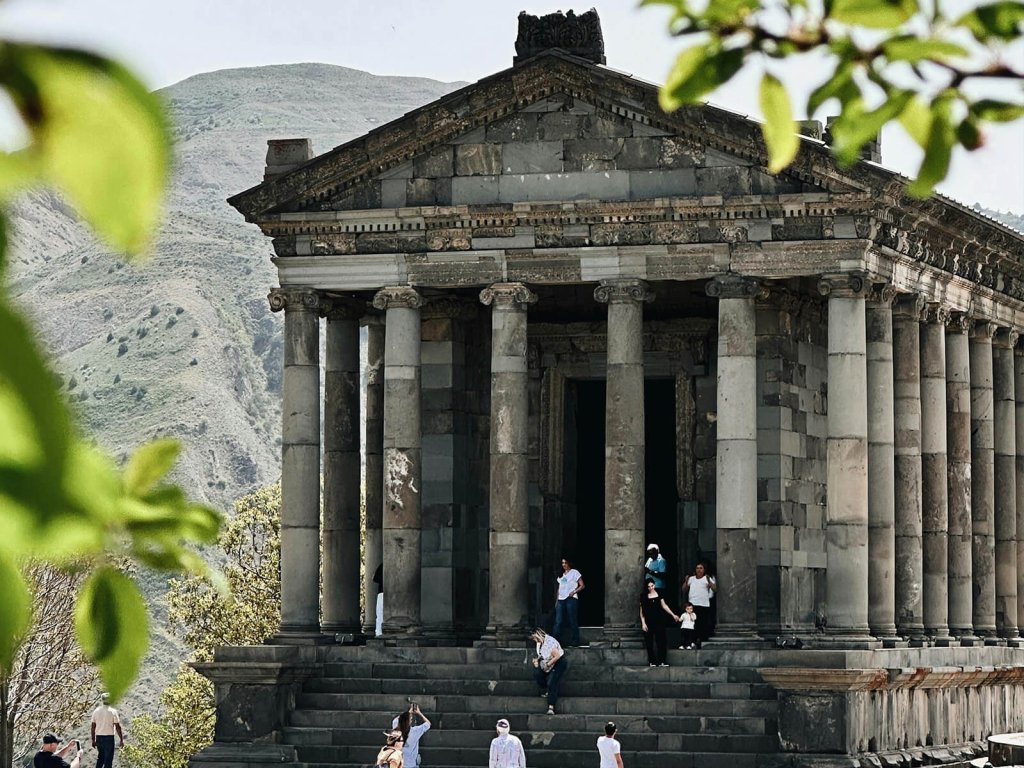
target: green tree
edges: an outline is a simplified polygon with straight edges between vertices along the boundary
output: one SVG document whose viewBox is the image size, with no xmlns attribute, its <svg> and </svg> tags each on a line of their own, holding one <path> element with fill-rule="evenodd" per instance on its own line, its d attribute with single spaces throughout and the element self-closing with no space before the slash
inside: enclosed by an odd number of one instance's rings
<svg viewBox="0 0 1024 768">
<path fill-rule="evenodd" d="M 89 573 L 78 592 L 73 618 L 78 640 L 87 657 L 98 666 L 103 682 L 115 701 L 134 679 L 148 644 L 148 609 L 135 583 L 113 564 L 123 558 L 161 570 L 205 572 L 205 564 L 189 545 L 215 541 L 221 520 L 218 512 L 188 501 L 180 489 L 163 481 L 179 455 L 176 442 L 164 440 L 141 447 L 121 470 L 80 435 L 28 322 L 11 304 L 6 289 L 6 204 L 27 185 L 50 184 L 62 191 L 84 219 L 116 249 L 130 255 L 143 252 L 159 217 L 170 157 L 168 131 L 161 103 L 129 72 L 114 61 L 83 51 L 0 40 L 0 85 L 19 114 L 30 139 L 24 150 L 0 154 L 0 333 L 5 351 L 0 357 L 0 515 L 4 534 L 0 539 L 0 672 L 11 674 L 15 658 L 31 628 L 31 592 L 20 566 L 27 558 L 60 566 L 85 563 Z"/>
<path fill-rule="evenodd" d="M 277 630 L 280 614 L 280 484 L 250 493 L 235 502 L 235 514 L 220 535 L 217 555 L 223 558 L 222 574 L 229 588 L 228 595 L 207 578 L 197 577 L 171 581 L 169 596 L 170 620 L 176 632 L 193 647 L 195 661 L 211 660 L 216 646 L 259 644 Z M 190 757 L 213 741 L 214 693 L 212 684 L 185 665 L 161 697 L 161 716 L 154 718 L 144 714 L 133 719 L 131 739 L 125 746 L 125 760 L 139 768 L 156 764 L 162 768 L 185 768 Z"/>
<path fill-rule="evenodd" d="M 782 60 L 802 59 L 808 71 L 825 75 L 806 102 L 806 116 L 812 118 L 831 103 L 838 102 L 839 113 L 830 126 L 830 145 L 840 163 L 848 165 L 858 159 L 862 146 L 877 137 L 883 126 L 895 119 L 924 151 L 922 163 L 909 192 L 926 197 L 947 174 L 953 149 L 975 150 L 983 144 L 985 126 L 1024 118 L 1020 87 L 1024 72 L 1011 65 L 1014 44 L 1020 41 L 1024 24 L 1024 3 L 1014 0 L 994 0 L 952 17 L 934 0 L 641 0 L 643 5 L 671 7 L 670 32 L 693 43 L 680 53 L 661 93 L 662 106 L 669 111 L 696 102 L 749 67 L 761 67 L 760 105 L 765 118 L 763 129 L 772 172 L 780 171 L 796 159 L 800 147 L 790 93 L 774 70 Z M 1007 81 L 1017 95 L 1008 101 L 1004 94 Z"/>
</svg>

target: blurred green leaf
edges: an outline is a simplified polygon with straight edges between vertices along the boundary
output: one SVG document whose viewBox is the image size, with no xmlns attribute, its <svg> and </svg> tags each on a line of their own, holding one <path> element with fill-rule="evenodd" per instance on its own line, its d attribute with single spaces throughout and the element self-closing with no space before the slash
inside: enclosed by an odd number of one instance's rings
<svg viewBox="0 0 1024 768">
<path fill-rule="evenodd" d="M 1002 0 L 1002 1 L 978 7 L 960 17 L 955 23 L 956 26 L 967 28 L 979 41 L 987 42 L 993 39 L 1010 41 L 1021 35 L 1021 26 L 1024 21 L 1024 3 L 1013 0 Z"/>
<path fill-rule="evenodd" d="M 908 134 L 917 144 L 923 148 L 927 145 L 932 119 L 932 114 L 930 109 L 920 98 L 915 96 L 909 101 L 899 117 L 899 121 Z"/>
<path fill-rule="evenodd" d="M 890 29 L 898 27 L 910 19 L 919 10 L 917 0 L 833 0 L 828 13 L 829 18 L 842 23 L 876 29 Z"/>
<path fill-rule="evenodd" d="M 148 614 L 144 600 L 133 580 L 112 567 L 106 566 L 98 569 L 88 578 L 80 592 L 75 612 L 75 627 L 81 646 L 88 657 L 99 667 L 101 677 L 113 701 L 118 700 L 135 678 L 148 646 Z"/>
<path fill-rule="evenodd" d="M 793 118 L 791 102 L 787 91 L 779 79 L 766 72 L 761 80 L 760 91 L 760 107 L 765 118 L 762 129 L 769 155 L 769 171 L 774 174 L 788 166 L 795 157 L 799 149 L 798 129 Z"/>
<path fill-rule="evenodd" d="M 842 103 L 848 103 L 860 97 L 860 90 L 853 78 L 854 68 L 852 64 L 848 63 L 838 66 L 834 74 L 820 86 L 812 92 L 808 100 L 807 111 L 808 117 L 813 116 L 824 103 L 832 98 L 837 98 Z"/>
<path fill-rule="evenodd" d="M 148 493 L 172 468 L 180 452 L 180 446 L 177 441 L 170 439 L 160 439 L 144 445 L 135 451 L 124 470 L 123 479 L 125 489 L 128 494 L 139 497 Z"/>
<path fill-rule="evenodd" d="M 1011 122 L 1024 117 L 1024 104 L 1020 104 L 989 99 L 982 99 L 971 105 L 971 110 L 980 120 L 992 122 Z"/>
<path fill-rule="evenodd" d="M 19 570 L 10 559 L 0 554 L 0 673 L 9 673 L 20 643 L 31 622 L 30 597 L 28 589 Z"/>
<path fill-rule="evenodd" d="M 32 183 L 38 181 L 40 171 L 36 156 L 27 149 L 14 152 L 0 152 L 0 200 L 7 199 L 19 192 Z"/>
<path fill-rule="evenodd" d="M 685 50 L 678 56 L 667 81 L 659 93 L 661 107 L 667 111 L 672 111 L 684 105 L 698 102 L 701 98 L 729 80 L 743 65 L 743 49 L 721 50 L 719 44 L 714 41 L 708 44 L 695 46 Z"/>
<path fill-rule="evenodd" d="M 979 126 L 975 120 L 970 117 L 965 119 L 956 127 L 955 132 L 958 142 L 969 151 L 977 150 L 983 143 L 983 135 Z"/>
<path fill-rule="evenodd" d="M 7 43 L 0 47 L 0 79 L 10 94 L 33 136 L 32 152 L 42 175 L 65 191 L 84 219 L 116 248 L 136 254 L 145 248 L 158 220 L 169 165 L 168 132 L 159 102 L 129 71 L 108 59 L 81 51 Z"/>
<path fill-rule="evenodd" d="M 715 26 L 724 26 L 728 27 L 737 26 L 743 23 L 747 16 L 761 7 L 761 0 L 716 0 L 710 2 L 703 14 L 703 19 Z"/>
<path fill-rule="evenodd" d="M 930 196 L 936 184 L 944 179 L 948 171 L 953 147 L 957 141 L 956 133 L 951 121 L 951 106 L 953 98 L 951 94 L 942 94 L 933 102 L 931 112 L 932 118 L 927 139 L 924 146 L 925 154 L 915 180 L 908 187 L 908 193 L 916 197 L 922 198 Z"/>
<path fill-rule="evenodd" d="M 892 61 L 904 61 L 915 63 L 927 60 L 942 62 L 955 58 L 965 58 L 969 56 L 969 52 L 961 46 L 949 41 L 924 38 L 908 35 L 901 35 L 890 39 L 882 43 L 882 49 L 885 55 Z"/>
<path fill-rule="evenodd" d="M 893 89 L 886 100 L 876 109 L 866 112 L 860 103 L 846 104 L 842 112 L 830 126 L 833 140 L 832 145 L 833 152 L 842 165 L 850 165 L 859 158 L 861 148 L 868 142 L 877 138 L 883 126 L 900 115 L 913 97 L 913 92 L 897 89 Z"/>
</svg>

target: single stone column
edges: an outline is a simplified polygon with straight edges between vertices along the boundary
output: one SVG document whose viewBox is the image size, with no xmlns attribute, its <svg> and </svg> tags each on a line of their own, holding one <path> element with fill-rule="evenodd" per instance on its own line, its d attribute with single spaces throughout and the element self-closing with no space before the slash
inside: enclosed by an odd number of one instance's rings
<svg viewBox="0 0 1024 768">
<path fill-rule="evenodd" d="M 383 436 L 384 360 L 385 330 L 383 318 L 376 315 L 368 315 L 361 320 L 366 332 L 364 473 L 363 488 L 365 504 L 365 529 L 363 579 L 364 601 L 363 633 L 371 637 L 375 636 L 376 605 L 378 586 L 373 580 L 376 571 L 383 561 Z"/>
<path fill-rule="evenodd" d="M 386 311 L 384 369 L 383 493 L 384 613 L 384 635 L 404 634 L 417 637 L 421 629 L 421 403 L 420 395 L 421 361 L 421 297 L 412 287 L 385 287 L 374 296 L 373 305 Z"/>
<path fill-rule="evenodd" d="M 920 333 L 921 403 L 921 487 L 923 566 L 923 621 L 926 634 L 938 644 L 948 645 L 950 640 L 948 625 L 948 528 L 946 396 L 945 325 L 949 318 L 949 310 L 933 303 L 926 308 Z"/>
<path fill-rule="evenodd" d="M 996 621 L 998 636 L 1012 640 L 1019 637 L 1017 604 L 1017 596 L 1016 463 L 1015 387 L 1014 352 L 1018 334 L 1011 329 L 1000 329 L 993 340 L 994 452 L 994 485 L 995 493 L 994 524 L 995 538 Z"/>
<path fill-rule="evenodd" d="M 994 520 L 995 512 L 993 402 L 993 374 L 992 339 L 997 326 L 988 322 L 978 322 L 971 331 L 969 346 L 971 429 L 971 489 L 973 625 L 975 634 L 983 638 L 995 637 L 995 541 Z"/>
<path fill-rule="evenodd" d="M 737 275 L 729 275 L 712 279 L 706 286 L 707 294 L 719 299 L 717 374 L 716 541 L 718 579 L 721 587 L 716 594 L 718 624 L 715 637 L 722 640 L 754 638 L 757 630 L 757 425 L 756 317 L 754 300 L 761 291 L 757 282 Z"/>
<path fill-rule="evenodd" d="M 364 310 L 362 305 L 341 300 L 329 300 L 324 309 L 326 321 L 324 428 L 324 475 L 322 607 L 322 630 L 328 634 L 357 634 L 360 630 L 359 602 L 360 598 L 360 433 L 359 330 L 358 321 Z"/>
<path fill-rule="evenodd" d="M 920 317 L 925 302 L 918 296 L 902 296 L 897 303 L 893 315 L 893 332 L 895 449 L 894 463 L 895 485 L 895 614 L 898 633 L 916 643 L 923 639 L 923 582 L 921 420 Z"/>
<path fill-rule="evenodd" d="M 1024 566 L 1024 539 L 1024 349 L 1014 347 L 1015 399 L 1015 429 L 1015 450 L 1016 454 L 1015 475 L 1016 519 L 1016 545 L 1018 569 L 1016 574 L 1017 582 L 1017 608 L 1018 622 L 1024 615 Z"/>
<path fill-rule="evenodd" d="M 271 311 L 285 311 L 283 380 L 282 384 L 281 569 L 281 625 L 278 639 L 282 641 L 320 638 L 320 411 L 319 316 L 322 301 L 315 290 L 276 288 L 268 296 Z"/>
<path fill-rule="evenodd" d="M 824 278 L 819 284 L 819 291 L 828 297 L 828 394 L 826 574 L 827 631 L 840 642 L 859 642 L 869 638 L 868 615 L 868 497 L 868 447 L 865 295 L 868 286 L 862 275 L 847 273 Z"/>
<path fill-rule="evenodd" d="M 528 550 L 529 528 L 527 485 L 528 479 L 528 399 L 527 308 L 538 299 L 523 283 L 500 283 L 483 290 L 480 295 L 481 302 L 492 307 L 490 456 L 489 617 L 485 640 L 520 644 L 529 624 L 528 585 Z"/>
<path fill-rule="evenodd" d="M 971 644 L 977 640 L 973 630 L 971 586 L 972 582 L 971 511 L 972 496 L 971 439 L 971 407 L 968 333 L 973 323 L 968 314 L 956 313 L 949 321 L 946 340 L 948 502 L 948 615 L 950 632 L 963 643 Z"/>
<path fill-rule="evenodd" d="M 897 490 L 894 459 L 894 328 L 892 304 L 896 293 L 890 285 L 876 285 L 870 291 L 866 307 L 867 437 L 868 441 L 868 621 L 872 636 L 893 638 L 896 633 L 895 618 L 901 616 L 894 606 L 899 582 L 894 583 L 895 571 L 900 564 L 896 559 L 896 515 L 895 498 Z M 907 416 L 905 399 L 901 399 L 901 437 L 906 441 Z M 900 523 L 907 523 L 905 511 L 901 509 Z M 901 351 L 909 341 L 901 336 Z M 919 585 L 920 572 L 914 574 Z M 921 541 L 918 529 L 918 547 Z"/>
<path fill-rule="evenodd" d="M 605 467 L 605 596 L 604 629 L 606 638 L 615 645 L 626 639 L 635 643 L 644 549 L 645 517 L 644 382 L 642 328 L 642 306 L 654 298 L 644 281 L 638 280 L 603 280 L 594 293 L 596 301 L 608 304 L 607 335 L 606 456 Z"/>
</svg>

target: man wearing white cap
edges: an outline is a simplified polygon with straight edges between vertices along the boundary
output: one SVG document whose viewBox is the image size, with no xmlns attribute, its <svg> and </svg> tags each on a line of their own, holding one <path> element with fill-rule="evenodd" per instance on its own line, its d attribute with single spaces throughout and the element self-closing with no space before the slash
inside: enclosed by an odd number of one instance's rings
<svg viewBox="0 0 1024 768">
<path fill-rule="evenodd" d="M 654 581 L 655 589 L 663 589 L 665 585 L 664 579 L 667 568 L 667 562 L 660 552 L 658 545 L 654 542 L 647 545 L 647 559 L 644 566 L 645 570 L 645 579 L 650 578 Z"/>
<path fill-rule="evenodd" d="M 491 742 L 488 768 L 526 768 L 526 761 L 524 749 L 519 738 L 510 734 L 510 725 L 508 719 L 502 718 L 496 722 L 497 735 Z"/>
</svg>

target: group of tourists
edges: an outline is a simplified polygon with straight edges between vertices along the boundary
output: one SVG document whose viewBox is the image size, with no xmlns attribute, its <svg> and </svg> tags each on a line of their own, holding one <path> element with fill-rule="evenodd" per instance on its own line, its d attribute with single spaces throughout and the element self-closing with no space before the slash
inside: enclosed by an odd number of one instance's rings
<svg viewBox="0 0 1024 768">
<path fill-rule="evenodd" d="M 668 565 L 657 544 L 650 543 L 646 551 L 647 556 L 644 566 L 644 587 L 640 597 L 640 621 L 650 666 L 667 666 L 667 628 L 672 625 L 678 625 L 681 632 L 681 650 L 697 649 L 712 635 L 714 618 L 711 601 L 717 589 L 716 579 L 708 573 L 705 563 L 698 561 L 693 574 L 686 576 L 681 585 L 682 593 L 686 601 L 683 611 L 678 615 L 672 610 L 661 592 L 666 586 L 665 582 Z M 568 634 L 567 647 L 587 647 L 581 644 L 578 617 L 579 594 L 585 587 L 583 576 L 568 557 L 561 560 L 562 573 L 558 576 L 552 638 L 557 640 Z"/>
<path fill-rule="evenodd" d="M 97 750 L 96 768 L 112 768 L 115 749 L 115 734 L 119 742 L 119 747 L 124 748 L 124 736 L 117 710 L 110 706 L 108 693 L 102 693 L 101 702 L 93 711 L 90 724 L 90 740 L 92 748 Z M 80 740 L 76 739 L 65 740 L 54 733 L 46 733 L 41 740 L 41 747 L 32 760 L 34 768 L 84 768 L 85 751 Z"/>
</svg>

